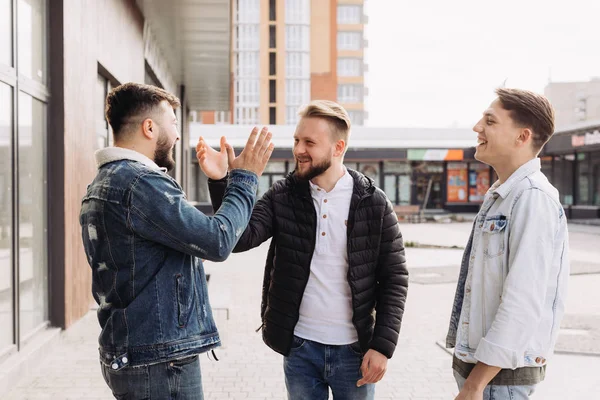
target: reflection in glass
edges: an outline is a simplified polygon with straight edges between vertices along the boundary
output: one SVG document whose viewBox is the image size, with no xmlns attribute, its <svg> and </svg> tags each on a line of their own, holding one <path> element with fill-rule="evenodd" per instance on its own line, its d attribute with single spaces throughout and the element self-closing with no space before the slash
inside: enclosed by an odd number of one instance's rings
<svg viewBox="0 0 600 400">
<path fill-rule="evenodd" d="M 0 64 L 12 66 L 12 23 L 11 0 L 0 0 Z"/>
<path fill-rule="evenodd" d="M 19 249 L 20 297 L 20 330 L 22 339 L 26 337 L 39 326 L 47 320 L 47 281 L 46 238 L 47 234 L 46 217 L 46 161 L 44 140 L 46 125 L 46 105 L 23 93 L 19 93 L 19 160 L 18 164 L 19 194 Z"/>
<path fill-rule="evenodd" d="M 13 292 L 11 256 L 12 232 L 12 210 L 11 187 L 12 163 L 11 143 L 12 129 L 12 117 L 13 109 L 11 88 L 7 85 L 0 83 L 0 200 L 0 354 L 9 346 L 13 344 L 13 307 L 12 296 Z"/>
<path fill-rule="evenodd" d="M 17 37 L 18 43 L 19 73 L 39 82 L 46 83 L 46 71 L 45 67 L 46 47 L 45 42 L 46 38 L 45 34 L 46 30 L 45 15 L 45 0 L 19 0 L 17 13 L 18 15 L 18 28 Z"/>
</svg>

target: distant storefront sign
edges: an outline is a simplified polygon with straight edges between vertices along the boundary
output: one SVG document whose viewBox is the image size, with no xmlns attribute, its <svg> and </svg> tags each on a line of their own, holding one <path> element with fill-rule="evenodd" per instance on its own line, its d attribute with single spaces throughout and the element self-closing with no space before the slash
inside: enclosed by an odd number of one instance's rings
<svg viewBox="0 0 600 400">
<path fill-rule="evenodd" d="M 447 168 L 447 201 L 455 203 L 460 202 L 467 202 L 468 198 L 467 165 L 466 163 L 448 163 Z"/>
<path fill-rule="evenodd" d="M 464 159 L 464 154 L 463 150 L 451 149 L 431 149 L 427 150 L 417 149 L 408 149 L 407 154 L 408 160 L 417 161 L 460 161 Z"/>
<path fill-rule="evenodd" d="M 596 145 L 600 144 L 600 132 L 598 129 L 593 132 L 589 132 L 582 135 L 573 135 L 571 138 L 571 143 L 573 147 L 580 147 L 585 146 Z"/>
</svg>

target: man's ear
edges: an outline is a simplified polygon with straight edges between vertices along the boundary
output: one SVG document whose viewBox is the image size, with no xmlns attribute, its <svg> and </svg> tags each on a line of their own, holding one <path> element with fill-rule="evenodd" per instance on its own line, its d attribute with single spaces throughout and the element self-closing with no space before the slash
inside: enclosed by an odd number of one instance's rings
<svg viewBox="0 0 600 400">
<path fill-rule="evenodd" d="M 518 145 L 522 145 L 530 143 L 533 141 L 533 133 L 531 129 L 529 128 L 525 128 L 521 129 L 518 136 L 517 137 L 517 141 Z"/>
<path fill-rule="evenodd" d="M 342 139 L 341 139 L 336 142 L 335 147 L 334 156 L 339 157 L 343 155 L 346 149 L 346 142 Z"/>
<path fill-rule="evenodd" d="M 154 136 L 154 132 L 153 131 L 155 127 L 155 125 L 152 119 L 148 118 L 142 122 L 142 132 L 145 137 L 151 140 Z"/>
</svg>

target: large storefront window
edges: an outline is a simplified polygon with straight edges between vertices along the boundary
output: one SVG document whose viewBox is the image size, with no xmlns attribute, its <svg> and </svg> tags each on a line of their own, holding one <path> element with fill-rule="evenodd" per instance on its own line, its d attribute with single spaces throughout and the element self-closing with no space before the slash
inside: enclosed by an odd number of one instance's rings
<svg viewBox="0 0 600 400">
<path fill-rule="evenodd" d="M 412 171 L 413 193 L 412 204 L 425 205 L 424 208 L 437 209 L 443 208 L 445 201 L 443 196 L 444 170 L 444 163 L 431 161 L 412 161 Z"/>
<path fill-rule="evenodd" d="M 12 254 L 11 250 L 12 242 L 12 194 L 11 190 L 12 182 L 12 153 L 11 148 L 13 125 L 12 127 L 13 101 L 12 90 L 10 86 L 0 82 L 0 201 L 0 355 L 13 344 L 13 324 L 14 316 L 12 296 L 13 290 Z"/>
<path fill-rule="evenodd" d="M 38 82 L 43 83 L 47 83 L 46 70 L 46 23 L 45 8 L 46 0 L 18 0 L 18 51 L 19 73 Z"/>
<path fill-rule="evenodd" d="M 593 194 L 592 199 L 593 205 L 600 206 L 600 151 L 591 153 L 592 172 L 593 190 Z"/>
<path fill-rule="evenodd" d="M 0 214 L 0 359 L 18 348 L 41 327 L 45 326 L 48 320 L 47 205 L 47 105 L 48 101 L 47 52 L 47 0 L 0 0 Z M 16 37 L 16 48 L 11 45 Z M 16 24 L 11 23 L 16 14 Z"/>
<path fill-rule="evenodd" d="M 46 248 L 46 182 L 45 167 L 46 163 L 45 150 L 43 145 L 46 131 L 46 105 L 26 94 L 19 93 L 19 162 L 18 166 L 19 186 L 19 219 L 20 309 L 20 326 L 21 338 L 25 338 L 47 320 L 47 272 L 46 251 L 39 251 Z"/>
<path fill-rule="evenodd" d="M 384 185 L 383 189 L 387 196 L 394 205 L 411 205 L 411 170 L 410 163 L 407 161 L 402 162 L 386 161 L 384 164 Z"/>
<path fill-rule="evenodd" d="M 486 194 L 490 187 L 490 167 L 484 164 L 471 162 L 469 166 L 469 202 L 483 202 Z"/>
<path fill-rule="evenodd" d="M 589 158 L 587 153 L 578 153 L 577 156 L 577 162 L 578 196 L 578 204 L 585 205 L 589 205 L 590 201 L 589 192 L 590 194 Z"/>
<path fill-rule="evenodd" d="M 574 171 L 575 155 L 571 154 L 570 155 L 558 156 L 554 156 L 554 172 L 551 180 L 553 184 L 558 190 L 561 203 L 566 206 L 573 205 L 574 203 L 574 185 L 573 181 L 574 175 Z"/>
<path fill-rule="evenodd" d="M 447 201 L 450 203 L 464 203 L 468 202 L 468 192 L 467 169 L 467 163 L 448 163 L 447 168 Z"/>
<path fill-rule="evenodd" d="M 12 19 L 11 0 L 0 0 L 0 65 L 12 66 Z"/>
<path fill-rule="evenodd" d="M 257 195 L 257 199 L 261 197 L 272 185 L 274 183 L 279 180 L 284 178 L 286 173 L 286 169 L 285 162 L 272 161 L 267 164 L 264 171 L 262 175 L 259 177 L 259 181 Z"/>
</svg>

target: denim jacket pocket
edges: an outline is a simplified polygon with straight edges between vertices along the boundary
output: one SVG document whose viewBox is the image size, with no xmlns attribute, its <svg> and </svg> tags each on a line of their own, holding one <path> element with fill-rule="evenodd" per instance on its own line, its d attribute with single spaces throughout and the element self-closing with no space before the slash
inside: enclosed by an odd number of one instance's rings
<svg viewBox="0 0 600 400">
<path fill-rule="evenodd" d="M 505 236 L 504 234 L 507 223 L 506 217 L 502 215 L 487 217 L 482 228 L 483 235 L 484 253 L 487 258 L 494 258 L 503 255 L 505 251 Z"/>
<path fill-rule="evenodd" d="M 178 327 L 185 327 L 187 319 L 188 303 L 186 296 L 187 291 L 185 287 L 185 283 L 184 278 L 182 274 L 176 274 L 176 291 L 178 322 Z"/>
</svg>

